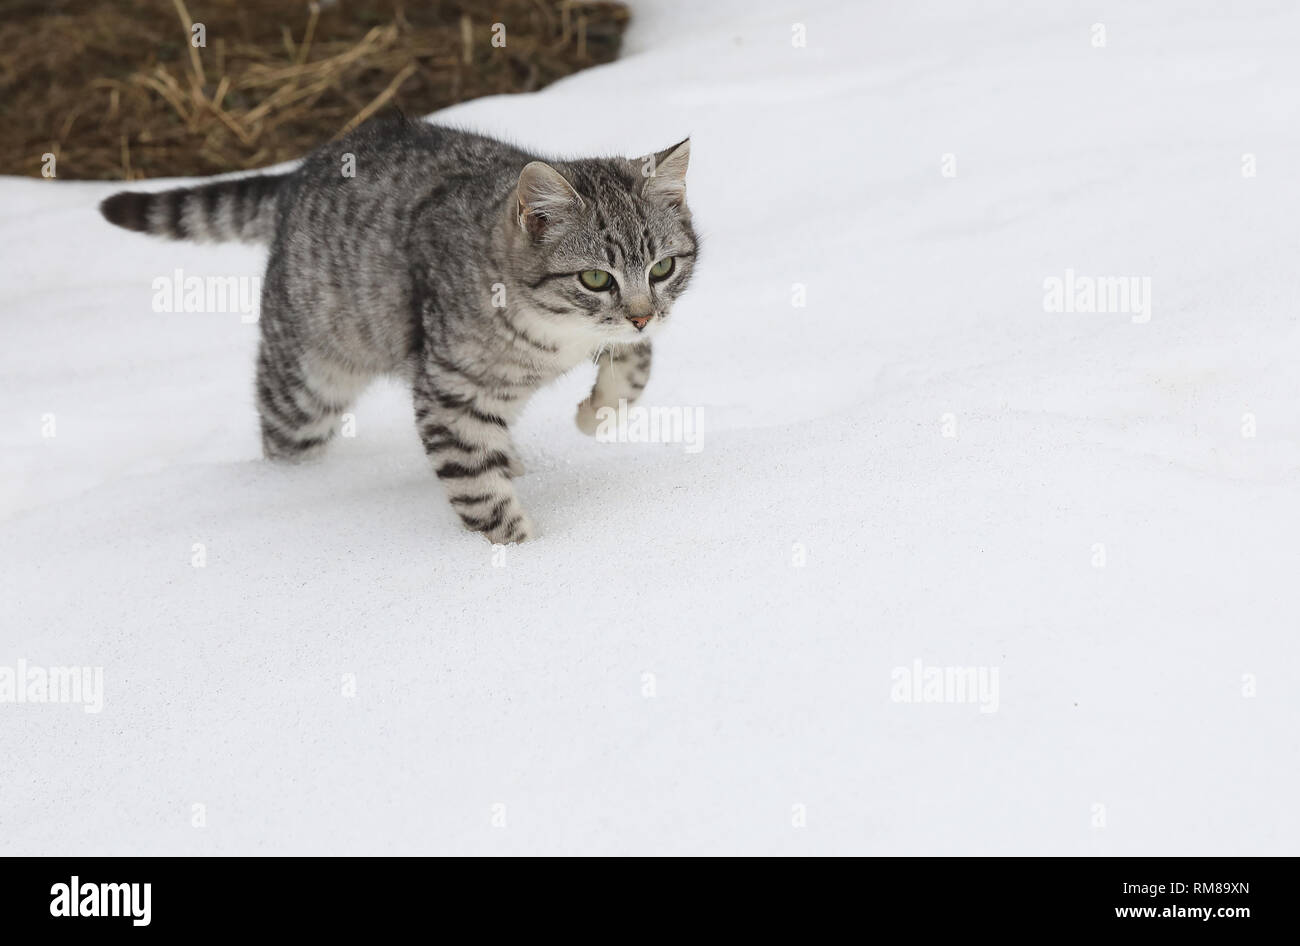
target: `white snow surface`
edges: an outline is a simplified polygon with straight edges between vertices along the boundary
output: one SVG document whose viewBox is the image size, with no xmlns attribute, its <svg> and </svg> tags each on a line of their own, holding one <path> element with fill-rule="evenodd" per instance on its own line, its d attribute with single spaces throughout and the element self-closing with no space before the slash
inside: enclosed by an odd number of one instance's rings
<svg viewBox="0 0 1300 946">
<path fill-rule="evenodd" d="M 595 372 L 585 366 L 533 399 L 516 435 L 530 473 L 518 483 L 541 537 L 503 555 L 459 527 L 421 451 L 406 390 L 380 382 L 356 407 L 357 436 L 336 441 L 321 462 L 287 469 L 261 460 L 251 381 L 257 329 L 234 314 L 155 313 L 151 281 L 167 274 L 260 275 L 264 250 L 167 243 L 110 228 L 94 209 L 115 185 L 0 179 L 0 435 L 3 439 L 0 665 L 103 667 L 103 712 L 66 704 L 0 703 L 0 854 L 1238 854 L 1297 853 L 1300 356 L 1296 215 L 1300 205 L 1300 9 L 1290 3 L 636 2 L 626 56 L 531 95 L 476 100 L 433 117 L 559 154 L 643 154 L 692 135 L 689 196 L 704 243 L 695 282 L 661 335 L 645 404 L 702 408 L 708 426 L 699 454 L 675 444 L 595 443 L 572 423 Z M 1151 278 L 1152 314 L 1045 312 L 1044 280 L 1076 274 Z M 922 665 L 997 670 L 998 704 L 898 702 L 894 670 Z"/>
</svg>

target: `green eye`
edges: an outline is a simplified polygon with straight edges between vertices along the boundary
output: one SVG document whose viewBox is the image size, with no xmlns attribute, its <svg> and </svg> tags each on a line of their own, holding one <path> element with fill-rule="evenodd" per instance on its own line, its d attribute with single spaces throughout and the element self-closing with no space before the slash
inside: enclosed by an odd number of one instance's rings
<svg viewBox="0 0 1300 946">
<path fill-rule="evenodd" d="M 613 280 L 610 273 L 600 270 L 588 270 L 579 273 L 579 278 L 582 284 L 587 288 L 594 291 L 602 291 L 612 288 Z"/>
<path fill-rule="evenodd" d="M 675 257 L 666 257 L 653 265 L 650 270 L 651 279 L 662 280 L 671 274 L 675 267 Z"/>
</svg>

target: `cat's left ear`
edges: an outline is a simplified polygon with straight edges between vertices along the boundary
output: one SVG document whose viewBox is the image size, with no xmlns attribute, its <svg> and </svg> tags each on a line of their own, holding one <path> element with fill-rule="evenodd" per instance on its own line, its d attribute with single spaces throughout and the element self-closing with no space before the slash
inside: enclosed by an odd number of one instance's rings
<svg viewBox="0 0 1300 946">
<path fill-rule="evenodd" d="M 548 229 L 565 216 L 581 209 L 583 205 L 582 199 L 565 178 L 556 169 L 541 161 L 533 161 L 525 166 L 520 175 L 517 186 L 518 219 L 521 227 L 534 239 L 540 239 Z"/>
<path fill-rule="evenodd" d="M 649 198 L 657 198 L 675 206 L 684 206 L 686 193 L 685 180 L 690 154 L 690 138 L 654 155 L 654 164 L 643 186 L 643 195 Z"/>
</svg>

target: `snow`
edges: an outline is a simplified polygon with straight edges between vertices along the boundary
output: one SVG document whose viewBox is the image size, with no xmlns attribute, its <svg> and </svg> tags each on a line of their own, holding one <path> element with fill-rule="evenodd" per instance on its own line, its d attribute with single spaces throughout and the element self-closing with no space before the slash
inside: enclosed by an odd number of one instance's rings
<svg viewBox="0 0 1300 946">
<path fill-rule="evenodd" d="M 405 391 L 378 384 L 356 408 L 357 432 L 316 465 L 285 469 L 260 460 L 251 378 L 257 329 L 234 314 L 154 313 L 152 279 L 173 273 L 260 276 L 261 249 L 170 244 L 111 229 L 94 210 L 113 185 L 0 180 L 2 510 L 0 664 L 103 667 L 103 712 L 62 704 L 0 703 L 0 854 L 463 853 L 1263 854 L 1296 852 L 1300 665 L 1295 627 L 1300 461 L 1296 238 L 1300 10 L 1287 3 L 1026 4 L 703 3 L 640 1 L 626 57 L 531 95 L 473 101 L 436 117 L 555 152 L 643 154 L 692 134 L 690 200 L 705 241 L 696 281 L 661 338 L 646 403 L 703 410 L 704 445 L 593 442 L 572 423 L 593 371 L 581 369 L 534 399 L 516 435 L 529 470 L 519 489 L 542 536 L 503 554 L 459 528 L 421 452 Z M 1152 314 L 1045 312 L 1044 282 L 1066 275 L 1149 277 Z M 898 702 L 894 669 L 926 667 L 997 670 L 997 704 Z"/>
</svg>

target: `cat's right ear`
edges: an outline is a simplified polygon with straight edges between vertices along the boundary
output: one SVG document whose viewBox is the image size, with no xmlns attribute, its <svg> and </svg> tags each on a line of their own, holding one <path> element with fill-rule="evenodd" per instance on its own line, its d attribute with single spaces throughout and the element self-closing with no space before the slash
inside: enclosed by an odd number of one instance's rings
<svg viewBox="0 0 1300 946">
<path fill-rule="evenodd" d="M 558 221 L 582 208 L 583 202 L 580 196 L 563 176 L 551 166 L 541 161 L 534 161 L 525 166 L 520 175 L 517 187 L 518 221 L 521 228 L 533 239 L 539 239 Z"/>
<path fill-rule="evenodd" d="M 661 199 L 676 207 L 684 207 L 686 194 L 685 179 L 690 157 L 690 139 L 688 138 L 671 147 L 655 154 L 652 162 L 648 163 L 649 171 L 642 170 L 646 178 L 643 188 L 643 194 L 648 197 Z"/>
</svg>

